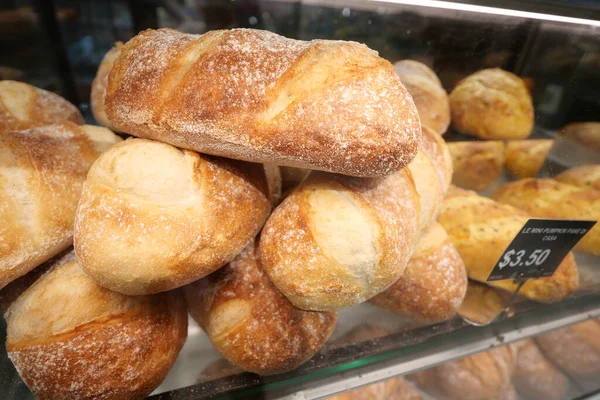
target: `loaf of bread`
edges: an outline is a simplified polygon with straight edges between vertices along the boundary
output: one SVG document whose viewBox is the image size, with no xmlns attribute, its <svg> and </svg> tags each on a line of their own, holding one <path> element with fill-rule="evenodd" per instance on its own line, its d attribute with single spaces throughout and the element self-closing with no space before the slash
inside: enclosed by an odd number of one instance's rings
<svg viewBox="0 0 600 400">
<path fill-rule="evenodd" d="M 497 400 L 510 398 L 511 386 L 511 377 L 514 370 L 515 356 L 509 346 L 504 346 L 475 354 L 458 360 L 449 362 L 411 375 L 412 379 L 424 390 L 446 400 Z M 509 397 L 505 397 L 505 392 L 509 392 Z"/>
<path fill-rule="evenodd" d="M 437 133 L 441 135 L 445 133 L 450 123 L 450 108 L 448 96 L 436 74 L 427 66 L 420 62 L 412 60 L 402 60 L 394 63 L 394 68 L 401 81 L 411 95 L 419 114 L 421 120 L 421 124 L 429 127 Z"/>
<path fill-rule="evenodd" d="M 13 132 L 3 132 L 0 136 L 0 228 L 0 288 L 66 249 L 72 243 L 73 227 L 77 205 L 88 170 L 97 157 L 94 147 L 100 148 L 111 138 L 115 140 L 116 136 L 104 128 L 80 126 L 70 122 Z"/>
<path fill-rule="evenodd" d="M 518 392 L 526 398 L 550 400 L 562 400 L 566 398 L 570 383 L 567 377 L 551 363 L 547 360 L 538 347 L 532 339 L 527 339 L 512 345 L 517 355 L 516 369 L 513 378 L 513 382 Z"/>
<path fill-rule="evenodd" d="M 536 176 L 541 168 L 548 154 L 554 143 L 553 139 L 531 139 L 529 140 L 511 140 L 507 142 L 504 154 L 506 170 L 512 176 L 518 179 L 522 179 Z"/>
<path fill-rule="evenodd" d="M 598 339 L 600 336 L 600 323 L 596 320 L 589 320 L 568 327 L 546 333 L 535 338 L 535 340 L 542 352 L 551 363 L 568 373 L 584 377 L 597 377 L 600 372 L 600 343 Z"/>
<path fill-rule="evenodd" d="M 541 218 L 569 219 L 580 220 L 591 220 L 596 221 L 600 220 L 600 191 L 586 189 L 556 181 L 552 179 L 537 179 L 530 178 L 504 184 L 493 193 L 492 197 L 499 202 L 511 205 L 525 211 L 534 217 Z M 600 224 L 596 224 L 581 240 L 574 249 L 595 255 L 600 255 Z"/>
<path fill-rule="evenodd" d="M 569 124 L 559 130 L 559 135 L 573 139 L 577 142 L 586 147 L 600 152 L 600 122 L 580 122 Z"/>
<path fill-rule="evenodd" d="M 409 262 L 402 276 L 390 287 L 369 301 L 373 304 L 414 320 L 435 322 L 449 319 L 455 315 L 465 295 L 467 287 L 467 278 L 464 264 L 457 251 L 444 230 L 438 223 L 434 223 L 420 238 Z"/>
<path fill-rule="evenodd" d="M 522 211 L 509 205 L 498 203 L 491 199 L 477 195 L 475 192 L 452 187 L 449 192 L 443 204 L 438 221 L 445 229 L 464 262 L 470 279 L 485 283 L 488 276 L 506 248 L 529 219 L 529 215 Z M 578 270 L 573 256 L 570 252 L 562 262 L 552 277 L 528 280 L 518 293 L 530 299 L 545 302 L 552 302 L 561 300 L 575 292 L 579 284 Z M 516 286 L 512 280 L 490 281 L 488 284 L 511 292 L 515 290 Z"/>
<path fill-rule="evenodd" d="M 115 60 L 120 55 L 122 44 L 121 42 L 117 42 L 113 48 L 105 55 L 99 67 L 95 78 L 92 83 L 90 102 L 92 112 L 97 122 L 102 125 L 112 130 L 116 130 L 109 121 L 105 109 L 105 97 L 109 74 L 112 69 Z"/>
<path fill-rule="evenodd" d="M 501 141 L 465 141 L 463 142 L 449 142 L 448 146 L 452 159 L 454 171 L 452 178 L 452 183 L 463 188 L 479 191 L 483 191 L 489 188 L 501 177 L 504 165 L 504 143 Z"/>
<path fill-rule="evenodd" d="M 600 164 L 593 164 L 589 165 L 583 165 L 569 169 L 553 177 L 560 182 L 577 186 L 582 188 L 600 191 Z"/>
<path fill-rule="evenodd" d="M 371 177 L 388 175 L 406 166 L 416 154 L 421 134 L 419 115 L 410 95 L 401 83 L 390 63 L 365 46 L 352 42 L 315 40 L 310 42 L 288 39 L 267 31 L 244 29 L 212 31 L 202 35 L 184 34 L 170 29 L 144 30 L 123 46 L 109 75 L 105 101 L 105 111 L 112 126 L 121 131 L 140 137 L 158 140 L 181 148 L 248 161 L 322 170 L 356 176 Z"/>
<path fill-rule="evenodd" d="M 396 377 L 355 390 L 327 398 L 327 400 L 423 400 L 423 396 L 419 392 L 413 385 L 402 377 Z"/>
<path fill-rule="evenodd" d="M 267 217 L 271 207 L 264 166 L 202 155 L 186 150 L 181 150 L 163 143 L 142 139 L 129 139 L 114 146 L 100 157 L 90 170 L 84 185 L 76 216 L 74 244 L 77 257 L 85 272 L 102 286 L 126 294 L 135 295 L 155 293 L 185 285 L 211 273 L 232 259 L 258 232 Z"/>
<path fill-rule="evenodd" d="M 189 311 L 192 316 L 205 331 L 215 347 L 224 357 L 245 370 L 262 375 L 269 375 L 286 372 L 296 368 L 312 357 L 324 344 L 334 329 L 337 314 L 306 311 L 295 308 L 271 283 L 261 267 L 254 243 L 250 243 L 232 262 L 205 278 L 184 287 L 184 292 Z"/>
<path fill-rule="evenodd" d="M 150 296 L 129 297 L 102 288 L 82 272 L 72 252 L 58 261 L 52 269 L 33 284 L 9 308 L 5 315 L 7 323 L 7 352 L 23 380 L 37 397 L 43 399 L 108 399 L 120 400 L 144 398 L 161 383 L 178 355 L 187 335 L 187 318 L 184 301 L 179 293 L 173 292 Z"/>
<path fill-rule="evenodd" d="M 484 139 L 499 140 L 524 139 L 529 136 L 533 127 L 534 117 L 534 111 L 531 96 L 524 83 L 518 76 L 497 68 L 481 70 L 461 80 L 449 95 L 452 124 L 459 132 Z"/>
<path fill-rule="evenodd" d="M 43 90 L 22 82 L 6 80 L 0 82 L 0 132 L 12 131 L 28 129 L 41 126 L 55 124 L 64 121 L 71 121 L 78 124 L 84 124 L 84 118 L 76 107 L 63 98 L 53 93 Z"/>
</svg>

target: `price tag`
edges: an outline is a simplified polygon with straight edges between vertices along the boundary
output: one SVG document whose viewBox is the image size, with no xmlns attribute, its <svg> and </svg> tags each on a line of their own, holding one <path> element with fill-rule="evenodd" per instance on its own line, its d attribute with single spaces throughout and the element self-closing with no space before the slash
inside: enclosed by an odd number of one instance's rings
<svg viewBox="0 0 600 400">
<path fill-rule="evenodd" d="M 506 249 L 492 270 L 486 281 L 492 281 L 519 278 L 545 277 L 552 276 L 566 255 L 594 225 L 596 221 L 564 220 L 538 219 L 529 219 Z"/>
</svg>

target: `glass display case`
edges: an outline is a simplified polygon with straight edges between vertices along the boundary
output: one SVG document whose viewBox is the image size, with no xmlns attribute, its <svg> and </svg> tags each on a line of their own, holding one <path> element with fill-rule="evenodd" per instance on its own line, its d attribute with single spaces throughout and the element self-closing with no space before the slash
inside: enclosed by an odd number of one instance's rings
<svg viewBox="0 0 600 400">
<path fill-rule="evenodd" d="M 0 196 L 0 306 L 5 312 L 0 324 L 0 398 L 11 399 L 53 398 L 256 399 L 564 399 L 589 398 L 600 391 L 600 346 L 593 339 L 600 326 L 600 213 L 600 5 L 586 0 L 495 1 L 239 0 L 72 0 L 28 1 L 0 1 L 0 135 Z M 71 116 L 53 121 L 66 107 L 27 126 L 37 109 L 51 109 L 47 100 L 23 111 L 33 95 L 13 82 L 23 82 L 59 95 L 77 107 Z M 110 127 L 118 136 L 72 125 L 59 128 L 60 141 L 84 136 L 91 143 L 55 150 L 53 123 L 65 121 Z M 251 31 L 232 31 L 240 37 L 199 35 L 237 28 L 268 31 L 298 41 L 288 42 Z M 202 248 L 214 264 L 204 272 L 188 272 L 202 262 L 185 258 Z M 60 246 L 45 252 L 34 247 L 52 235 L 61 235 Z M 49 163 L 62 177 L 34 180 Z M 83 170 L 61 169 L 87 151 Z M 27 147 L 26 168 L 18 165 L 19 139 Z M 14 254 L 21 244 L 36 249 L 16 262 Z M 316 243 L 308 255 L 289 261 L 306 250 L 305 235 Z M 545 220 L 539 232 L 526 230 L 530 220 Z M 237 133 L 255 148 L 238 151 Z M 198 35 L 164 39 L 155 31 Z M 358 138 L 331 142 L 329 137 L 356 133 Z M 412 130 L 420 137 L 392 136 L 396 130 Z M 250 65 L 256 73 L 226 80 Z M 268 168 L 246 162 L 278 165 L 275 180 Z M 237 243 L 234 250 L 222 251 L 220 242 Z M 360 294 L 346 296 L 349 280 Z M 203 53 L 223 53 L 205 63 Z M 152 203 L 157 208 L 142 212 L 135 208 Z M 400 143 L 401 150 L 388 157 L 387 150 Z M 374 164 L 387 172 L 364 172 Z M 388 177 L 406 172 L 395 184 Z M 39 134 L 45 141 L 25 142 Z M 345 152 L 360 147 L 359 157 Z M 504 278 L 493 282 L 492 270 Z"/>
</svg>

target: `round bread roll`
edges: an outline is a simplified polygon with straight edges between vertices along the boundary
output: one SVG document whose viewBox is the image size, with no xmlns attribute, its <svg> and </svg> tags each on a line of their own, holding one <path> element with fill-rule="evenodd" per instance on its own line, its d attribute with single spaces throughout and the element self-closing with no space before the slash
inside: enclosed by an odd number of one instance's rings
<svg viewBox="0 0 600 400">
<path fill-rule="evenodd" d="M 0 82 L 0 132 L 23 130 L 41 126 L 55 124 L 64 121 L 70 121 L 79 124 L 84 124 L 84 118 L 76 107 L 63 98 L 55 94 L 22 82 L 6 80 Z"/>
<path fill-rule="evenodd" d="M 584 146 L 597 151 L 600 152 L 600 122 L 579 122 L 569 124 L 559 130 L 559 135 L 571 138 L 578 142 Z"/>
<path fill-rule="evenodd" d="M 83 189 L 75 221 L 75 251 L 84 271 L 102 286 L 126 294 L 137 295 L 154 293 L 182 286 L 209 274 L 233 258 L 257 233 L 266 219 L 271 208 L 264 168 L 260 165 L 202 155 L 165 144 L 143 139 L 129 139 L 114 146 L 100 157 L 90 170 Z"/>
<path fill-rule="evenodd" d="M 524 83 L 518 76 L 497 68 L 485 69 L 468 76 L 458 83 L 449 96 L 450 101 L 452 124 L 459 132 L 485 139 L 498 140 L 523 139 L 529 136 L 533 127 L 534 117 L 534 111 L 531 96 Z"/>
<path fill-rule="evenodd" d="M 588 189 L 592 189 L 600 191 L 600 164 L 593 164 L 591 165 L 583 165 L 569 169 L 555 176 L 554 179 L 559 181 L 565 183 Z"/>
<path fill-rule="evenodd" d="M 455 315 L 465 296 L 467 287 L 467 278 L 465 266 L 457 250 L 451 242 L 444 229 L 438 223 L 434 223 L 421 237 L 403 274 L 392 286 L 370 300 L 373 304 L 414 320 L 435 322 L 449 319 Z"/>
<path fill-rule="evenodd" d="M 120 400 L 144 398 L 160 384 L 173 364 L 185 340 L 187 332 L 187 318 L 184 301 L 178 293 L 172 292 L 151 296 L 128 297 L 105 289 L 96 284 L 82 272 L 72 252 L 56 262 L 51 271 L 42 276 L 11 305 L 5 315 L 7 323 L 7 352 L 23 380 L 37 397 L 43 399 L 91 399 Z"/>
<path fill-rule="evenodd" d="M 512 140 L 507 142 L 504 154 L 505 156 L 505 166 L 509 174 L 518 179 L 522 179 L 536 176 L 541 168 L 548 154 L 554 143 L 552 139 L 532 139 L 528 140 Z"/>
<path fill-rule="evenodd" d="M 589 320 L 584 322 L 544 334 L 535 338 L 536 343 L 548 360 L 561 369 L 569 373 L 585 377 L 597 377 L 600 372 L 600 343 L 598 339 L 600 336 L 600 323 L 596 320 Z"/>
<path fill-rule="evenodd" d="M 113 48 L 107 52 L 100 64 L 95 78 L 92 83 L 91 93 L 90 97 L 91 109 L 95 119 L 100 124 L 114 131 L 115 129 L 109 120 L 106 114 L 104 101 L 105 97 L 109 74 L 112 69 L 114 62 L 120 54 L 123 45 L 121 42 L 117 42 Z"/>
<path fill-rule="evenodd" d="M 421 124 L 430 128 L 440 135 L 445 133 L 450 123 L 450 108 L 448 96 L 436 74 L 426 65 L 417 61 L 411 60 L 402 60 L 394 63 L 394 68 L 401 81 L 411 95 L 419 114 L 421 120 Z"/>
<path fill-rule="evenodd" d="M 312 357 L 325 343 L 333 331 L 336 321 L 336 314 L 306 311 L 295 308 L 272 284 L 260 266 L 254 243 L 251 243 L 229 264 L 207 277 L 184 287 L 184 293 L 190 314 L 205 331 L 215 347 L 224 357 L 245 370 L 262 375 L 270 375 L 286 372 L 296 368 Z"/>
<path fill-rule="evenodd" d="M 451 142 L 447 144 L 451 155 L 454 169 L 454 173 L 452 177 L 452 183 L 456 185 L 470 190 L 483 191 L 489 188 L 501 177 L 504 164 L 504 143 L 501 141 L 466 141 L 462 142 Z"/>
</svg>

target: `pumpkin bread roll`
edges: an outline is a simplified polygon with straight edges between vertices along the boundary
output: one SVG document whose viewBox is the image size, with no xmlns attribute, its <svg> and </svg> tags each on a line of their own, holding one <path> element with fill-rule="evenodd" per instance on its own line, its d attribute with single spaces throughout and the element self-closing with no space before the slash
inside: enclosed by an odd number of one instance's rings
<svg viewBox="0 0 600 400">
<path fill-rule="evenodd" d="M 504 143 L 501 141 L 465 141 L 463 142 L 449 142 L 448 146 L 452 159 L 454 171 L 452 178 L 452 183 L 463 188 L 478 191 L 484 191 L 493 185 L 501 177 L 504 164 Z"/>
<path fill-rule="evenodd" d="M 505 157 L 505 163 L 506 169 L 510 175 L 517 179 L 522 179 L 536 176 L 541 168 L 554 142 L 552 139 L 529 139 L 527 140 L 511 140 L 506 142 Z"/>
<path fill-rule="evenodd" d="M 594 164 L 590 165 L 583 165 L 569 169 L 553 177 L 560 182 L 573 185 L 582 188 L 600 191 L 600 164 Z"/>
<path fill-rule="evenodd" d="M 573 139 L 582 145 L 590 149 L 600 152 L 600 122 L 578 122 L 569 124 L 559 130 L 559 135 Z"/>
</svg>

